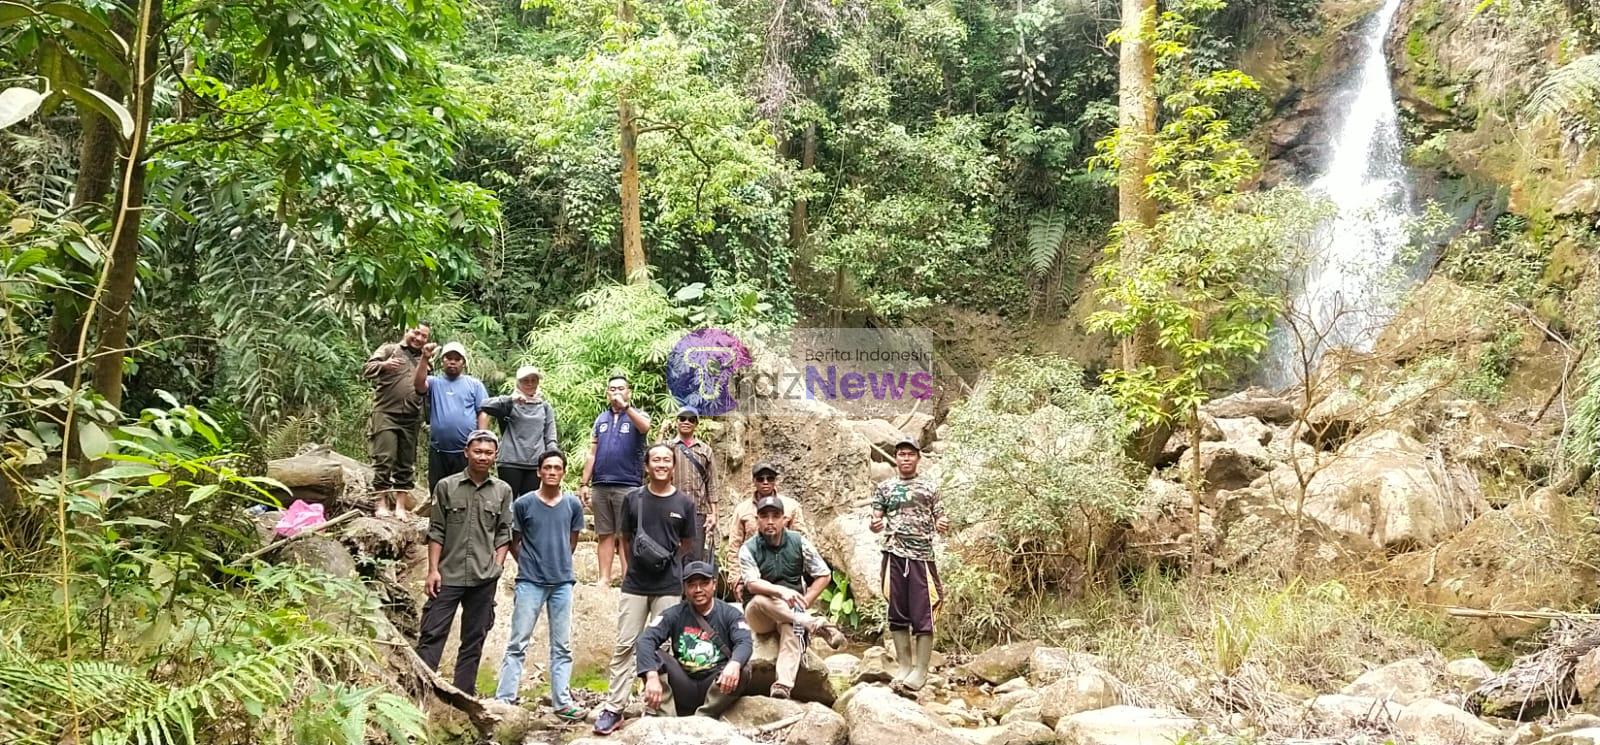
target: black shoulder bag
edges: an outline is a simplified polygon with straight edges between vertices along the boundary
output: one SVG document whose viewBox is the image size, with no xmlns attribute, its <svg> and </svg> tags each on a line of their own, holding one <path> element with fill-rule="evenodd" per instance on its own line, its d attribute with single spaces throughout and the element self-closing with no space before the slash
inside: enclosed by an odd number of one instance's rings
<svg viewBox="0 0 1600 745">
<path fill-rule="evenodd" d="M 648 496 L 648 490 L 642 487 L 637 493 L 639 501 L 635 511 L 635 531 L 632 543 L 633 561 L 637 561 L 652 574 L 660 574 L 668 569 L 674 554 L 642 531 L 642 513 L 645 500 Z"/>
</svg>

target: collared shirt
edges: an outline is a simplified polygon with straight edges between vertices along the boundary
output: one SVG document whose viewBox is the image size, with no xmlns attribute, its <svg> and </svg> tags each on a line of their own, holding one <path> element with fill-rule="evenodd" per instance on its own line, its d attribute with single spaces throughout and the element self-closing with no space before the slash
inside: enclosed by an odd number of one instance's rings
<svg viewBox="0 0 1600 745">
<path fill-rule="evenodd" d="M 430 443 L 436 452 L 459 453 L 464 451 L 467 437 L 477 428 L 477 417 L 479 409 L 488 398 L 485 387 L 477 378 L 462 373 L 453 379 L 443 375 L 428 375 L 429 417 Z"/>
<path fill-rule="evenodd" d="M 678 490 L 691 498 L 702 518 L 706 515 L 713 514 L 715 489 L 715 469 L 711 447 L 704 441 L 696 438 L 693 445 L 685 445 L 680 437 L 666 443 L 672 448 L 674 459 L 674 483 Z M 692 458 L 696 463 L 688 462 Z"/>
<path fill-rule="evenodd" d="M 749 538 L 758 535 L 757 513 L 755 507 L 755 500 L 753 496 L 749 499 L 741 499 L 734 507 L 732 517 L 730 547 L 728 558 L 730 564 L 737 564 L 739 550 Z M 798 501 L 780 493 L 779 498 L 784 504 L 786 524 L 787 529 L 802 533 L 808 531 L 804 521 L 803 509 Z"/>
<path fill-rule="evenodd" d="M 803 591 L 805 580 L 830 575 L 832 571 L 808 538 L 791 530 L 785 530 L 781 537 L 778 546 L 763 545 L 767 539 L 759 534 L 744 542 L 738 554 L 741 580 L 746 583 L 759 579 Z M 791 553 L 798 565 L 775 568 L 768 565 L 768 571 L 763 571 L 762 559 L 766 559 L 770 562 L 774 556 L 783 556 Z M 795 588 L 789 580 L 798 578 L 801 586 Z M 791 547 L 789 541 L 795 541 L 799 546 Z"/>
<path fill-rule="evenodd" d="M 507 483 L 489 475 L 482 483 L 474 483 L 465 471 L 445 477 L 435 487 L 432 494 L 433 504 L 428 531 L 428 541 L 442 545 L 439 569 L 444 586 L 474 586 L 499 578 L 502 568 L 494 559 L 497 548 L 511 543 L 514 523 L 512 489 Z"/>
<path fill-rule="evenodd" d="M 594 484 L 638 486 L 643 484 L 646 433 L 638 431 L 626 410 L 619 412 L 607 407 L 596 418 L 592 433 L 597 445 L 591 479 Z"/>
<path fill-rule="evenodd" d="M 422 398 L 415 390 L 414 378 L 417 366 L 420 362 L 421 352 L 399 343 L 389 343 L 376 348 L 363 367 L 363 376 L 374 382 L 374 411 L 399 417 L 410 417 L 420 414 Z M 382 365 L 391 358 L 397 356 L 405 362 L 400 370 L 391 372 L 383 369 Z"/>
</svg>

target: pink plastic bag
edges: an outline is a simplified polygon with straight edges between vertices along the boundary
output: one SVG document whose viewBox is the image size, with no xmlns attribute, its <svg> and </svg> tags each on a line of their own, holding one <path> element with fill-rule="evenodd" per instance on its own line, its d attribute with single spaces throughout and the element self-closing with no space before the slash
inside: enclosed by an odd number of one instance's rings
<svg viewBox="0 0 1600 745">
<path fill-rule="evenodd" d="M 323 504 L 309 503 L 296 499 L 276 524 L 274 530 L 275 534 L 284 537 L 291 537 L 306 529 L 314 527 L 325 521 Z"/>
</svg>

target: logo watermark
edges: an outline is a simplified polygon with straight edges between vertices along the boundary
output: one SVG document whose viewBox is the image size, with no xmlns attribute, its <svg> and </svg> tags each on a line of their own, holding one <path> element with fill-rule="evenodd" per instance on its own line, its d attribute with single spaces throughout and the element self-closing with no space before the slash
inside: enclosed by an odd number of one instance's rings
<svg viewBox="0 0 1600 745">
<path fill-rule="evenodd" d="M 819 413 L 818 402 L 853 416 L 873 417 L 904 413 L 911 406 L 938 396 L 932 333 L 922 328 L 870 329 L 800 328 L 773 335 L 745 338 L 724 329 L 708 328 L 687 333 L 670 352 L 666 377 L 670 391 L 682 405 L 695 407 L 707 416 L 737 411 L 749 415 L 799 415 Z"/>
</svg>

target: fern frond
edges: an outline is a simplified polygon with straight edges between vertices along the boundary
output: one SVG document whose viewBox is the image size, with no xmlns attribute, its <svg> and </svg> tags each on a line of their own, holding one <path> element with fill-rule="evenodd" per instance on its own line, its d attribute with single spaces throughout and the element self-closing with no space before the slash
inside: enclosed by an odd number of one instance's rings
<svg viewBox="0 0 1600 745">
<path fill-rule="evenodd" d="M 1557 116 L 1574 113 L 1592 115 L 1600 101 L 1600 52 L 1578 58 L 1551 73 L 1531 95 L 1526 110 L 1531 117 Z"/>
<path fill-rule="evenodd" d="M 1028 251 L 1030 267 L 1035 274 L 1043 275 L 1048 273 L 1058 257 L 1065 237 L 1067 224 L 1065 213 L 1055 210 L 1042 213 L 1037 213 L 1030 218 L 1028 233 Z"/>
</svg>

